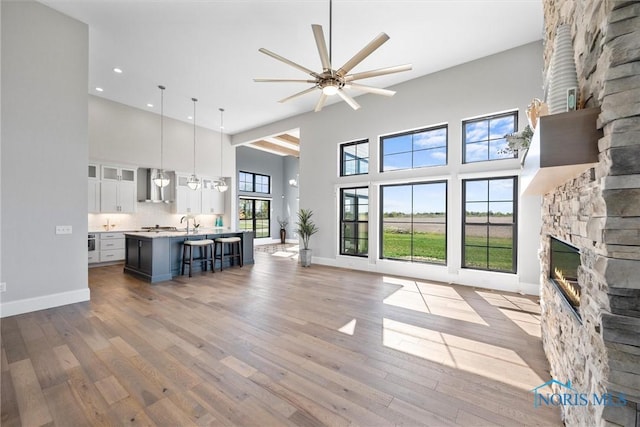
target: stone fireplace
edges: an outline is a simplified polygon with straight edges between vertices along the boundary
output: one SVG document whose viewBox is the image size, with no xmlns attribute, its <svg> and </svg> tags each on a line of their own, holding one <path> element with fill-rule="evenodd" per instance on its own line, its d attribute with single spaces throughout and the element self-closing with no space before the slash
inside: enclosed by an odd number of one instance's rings
<svg viewBox="0 0 640 427">
<path fill-rule="evenodd" d="M 570 426 L 640 426 L 640 83 L 640 1 L 604 1 L 544 0 L 545 16 L 545 68 L 549 67 L 556 27 L 560 24 L 569 24 L 571 28 L 581 101 L 584 107 L 599 107 L 600 111 L 596 125 L 604 133 L 597 143 L 598 153 L 597 163 L 567 181 L 558 184 L 543 196 L 540 249 L 541 275 L 541 323 L 544 349 L 550 364 L 552 378 L 562 382 L 570 381 L 577 391 L 590 394 L 621 393 L 626 397 L 624 406 L 609 407 L 605 405 L 562 406 L 565 423 Z M 553 279 L 558 262 L 553 262 L 551 253 L 560 246 L 551 237 L 575 249 L 572 263 L 576 263 L 576 252 L 580 261 L 573 277 L 564 276 L 569 282 L 575 281 L 578 303 L 570 304 Z"/>
</svg>

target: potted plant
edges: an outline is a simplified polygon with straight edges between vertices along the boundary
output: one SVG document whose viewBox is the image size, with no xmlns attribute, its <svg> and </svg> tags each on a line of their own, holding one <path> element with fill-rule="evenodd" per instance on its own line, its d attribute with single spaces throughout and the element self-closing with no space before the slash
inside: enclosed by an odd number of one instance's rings
<svg viewBox="0 0 640 427">
<path fill-rule="evenodd" d="M 286 240 L 286 228 L 290 219 L 288 217 L 281 219 L 278 215 L 277 220 L 278 221 L 280 228 L 280 238 L 281 244 L 285 244 Z"/>
<path fill-rule="evenodd" d="M 309 248 L 309 241 L 311 236 L 319 231 L 319 230 L 311 219 L 313 212 L 309 209 L 301 209 L 298 213 L 298 221 L 297 223 L 298 227 L 297 231 L 302 241 L 304 247 L 299 252 L 300 263 L 303 267 L 307 267 L 311 265 L 312 252 Z"/>
</svg>

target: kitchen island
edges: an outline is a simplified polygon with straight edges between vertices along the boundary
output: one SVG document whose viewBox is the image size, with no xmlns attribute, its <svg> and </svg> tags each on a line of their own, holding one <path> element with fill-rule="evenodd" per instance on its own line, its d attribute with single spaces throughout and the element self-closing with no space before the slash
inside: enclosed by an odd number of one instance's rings
<svg viewBox="0 0 640 427">
<path fill-rule="evenodd" d="M 125 246 L 125 263 L 124 272 L 131 274 L 153 283 L 171 280 L 174 276 L 180 276 L 183 241 L 190 240 L 215 239 L 221 237 L 240 237 L 244 264 L 254 264 L 253 247 L 254 232 L 250 231 L 232 231 L 221 229 L 207 229 L 196 233 L 181 231 L 158 231 L 128 232 L 124 233 L 126 241 Z M 193 261 L 193 272 L 201 271 L 201 263 Z M 199 256 L 197 249 L 194 256 Z"/>
</svg>

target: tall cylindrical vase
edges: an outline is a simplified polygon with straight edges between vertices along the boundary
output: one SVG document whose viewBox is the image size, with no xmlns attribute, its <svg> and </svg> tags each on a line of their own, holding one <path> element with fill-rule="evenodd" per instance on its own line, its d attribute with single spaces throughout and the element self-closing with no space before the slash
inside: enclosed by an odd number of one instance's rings
<svg viewBox="0 0 640 427">
<path fill-rule="evenodd" d="M 554 51 L 552 56 L 551 63 L 549 87 L 547 95 L 547 101 L 550 115 L 567 111 L 567 89 L 578 88 L 578 82 L 571 36 L 571 30 L 569 25 L 563 24 L 556 29 L 556 34 L 554 44 Z"/>
</svg>

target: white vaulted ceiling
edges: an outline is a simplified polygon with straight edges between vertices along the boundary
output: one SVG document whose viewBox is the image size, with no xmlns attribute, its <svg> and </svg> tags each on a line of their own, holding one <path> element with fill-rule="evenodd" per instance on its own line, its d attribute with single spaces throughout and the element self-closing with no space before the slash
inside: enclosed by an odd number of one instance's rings
<svg viewBox="0 0 640 427">
<path fill-rule="evenodd" d="M 311 69 L 320 71 L 321 67 L 311 28 L 311 24 L 322 24 L 328 41 L 329 0 L 40 0 L 44 4 L 88 24 L 90 41 L 88 93 L 138 108 L 159 112 L 159 84 L 165 85 L 165 115 L 186 121 L 192 110 L 191 97 L 199 98 L 198 125 L 217 130 L 220 124 L 219 107 L 225 108 L 225 132 L 232 134 L 305 112 L 312 111 L 318 98 L 317 93 L 303 96 L 282 105 L 276 101 L 310 86 L 305 84 L 255 83 L 252 78 L 263 77 L 305 79 L 305 74 L 258 52 L 261 46 Z M 408 63 L 413 63 L 413 71 L 363 80 L 362 84 L 385 87 L 543 38 L 542 0 L 393 0 L 389 1 L 333 0 L 333 61 L 339 66 L 381 32 L 386 32 L 391 39 L 353 70 L 357 72 Z M 122 67 L 123 74 L 113 73 L 113 67 Z M 357 114 L 345 105 L 346 114 Z M 96 92 L 96 87 L 104 88 L 104 92 Z"/>
</svg>

